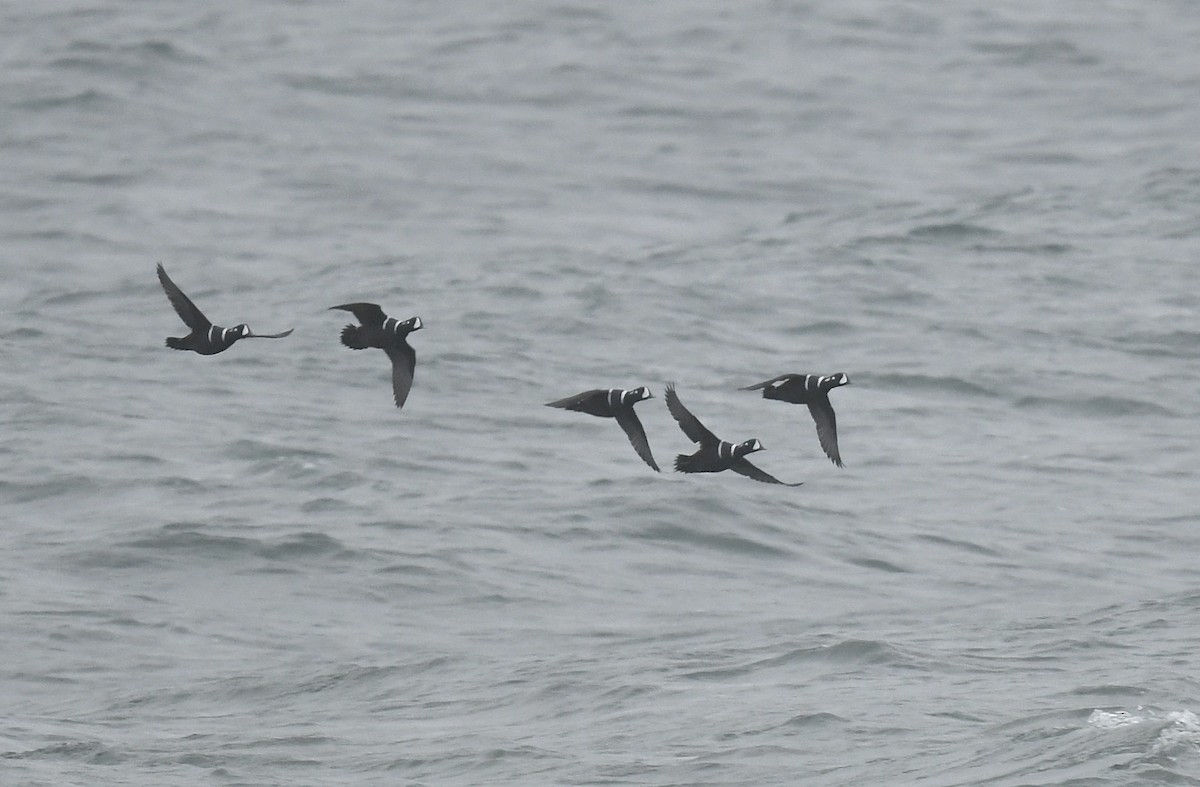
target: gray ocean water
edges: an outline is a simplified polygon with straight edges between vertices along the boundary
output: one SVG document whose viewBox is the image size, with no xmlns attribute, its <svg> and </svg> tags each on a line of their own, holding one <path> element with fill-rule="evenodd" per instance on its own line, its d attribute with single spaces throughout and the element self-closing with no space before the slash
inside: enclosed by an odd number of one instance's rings
<svg viewBox="0 0 1200 787">
<path fill-rule="evenodd" d="M 1200 785 L 1200 486 L 1200 5 L 1182 0 L 687 2 L 109 2 L 60 0 L 0 5 L 0 418 L 0 785 L 771 784 Z M 654 474 L 611 422 L 542 405 L 590 387 L 650 385 L 656 397 L 638 408 L 660 466 L 692 448 L 662 405 L 665 384 L 726 440 L 762 439 L 757 465 L 800 488 L 769 487 L 736 475 Z M 415 387 L 402 412 L 392 406 L 387 357 L 337 345 L 347 315 L 326 307 L 360 299 L 421 320 Z M 842 371 L 853 383 L 834 392 L 844 471 L 822 456 L 808 411 L 736 389 L 780 373 Z M 153 273 L 158 260 L 216 323 L 295 333 L 207 358 L 162 347 L 183 332 Z"/>
</svg>

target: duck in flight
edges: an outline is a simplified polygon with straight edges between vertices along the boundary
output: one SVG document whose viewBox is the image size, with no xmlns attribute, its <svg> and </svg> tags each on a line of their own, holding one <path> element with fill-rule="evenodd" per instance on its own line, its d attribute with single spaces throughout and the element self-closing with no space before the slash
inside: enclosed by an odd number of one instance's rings
<svg viewBox="0 0 1200 787">
<path fill-rule="evenodd" d="M 807 405 L 815 424 L 819 442 L 825 454 L 837 467 L 844 467 L 838 447 L 836 416 L 829 399 L 829 392 L 834 388 L 849 384 L 848 376 L 843 372 L 829 375 L 803 374 L 786 374 L 740 389 L 745 390 L 763 390 L 763 398 L 778 400 L 790 403 Z"/>
<path fill-rule="evenodd" d="M 660 470 L 652 455 L 644 429 L 633 408 L 636 403 L 653 397 L 645 386 L 632 389 L 594 389 L 561 399 L 546 403 L 547 406 L 582 412 L 595 416 L 614 418 L 624 431 L 635 450 L 647 465 L 657 472 Z"/>
<path fill-rule="evenodd" d="M 387 316 L 376 303 L 350 303 L 334 306 L 329 309 L 351 311 L 361 325 L 346 325 L 341 332 L 341 342 L 348 348 L 357 350 L 371 348 L 383 349 L 391 361 L 393 372 L 393 392 L 396 408 L 402 408 L 409 394 L 413 382 L 416 358 L 415 351 L 408 343 L 407 338 L 410 333 L 423 327 L 420 318 L 415 316 L 403 321 Z"/>
<path fill-rule="evenodd" d="M 192 330 L 186 337 L 169 337 L 164 341 L 167 347 L 178 350 L 190 350 L 202 355 L 214 355 L 224 351 L 242 338 L 261 338 L 274 339 L 288 337 L 294 329 L 275 334 L 254 334 L 246 324 L 240 324 L 230 328 L 224 328 L 211 322 L 167 275 L 163 266 L 160 262 L 157 266 L 158 278 L 170 302 L 181 319 Z"/>
<path fill-rule="evenodd" d="M 751 439 L 738 444 L 733 444 L 719 439 L 698 420 L 679 400 L 673 384 L 668 384 L 665 396 L 668 409 L 684 433 L 694 442 L 699 444 L 698 450 L 692 455 L 678 455 L 675 461 L 675 470 L 685 473 L 706 473 L 730 470 L 761 482 L 791 486 L 801 486 L 802 482 L 790 484 L 781 481 L 752 464 L 745 458 L 748 454 L 763 450 L 762 444 L 756 439 Z"/>
</svg>

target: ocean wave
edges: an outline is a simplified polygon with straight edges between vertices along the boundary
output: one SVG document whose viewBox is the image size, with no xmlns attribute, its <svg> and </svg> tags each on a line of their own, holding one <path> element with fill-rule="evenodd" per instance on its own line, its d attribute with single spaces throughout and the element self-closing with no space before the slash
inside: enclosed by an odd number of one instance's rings
<svg viewBox="0 0 1200 787">
<path fill-rule="evenodd" d="M 1113 338 L 1116 346 L 1136 356 L 1193 359 L 1200 357 L 1200 331 L 1175 329 L 1168 331 L 1148 331 L 1125 334 Z"/>
<path fill-rule="evenodd" d="M 1109 396 L 1054 397 L 1040 396 L 1021 396 L 1015 402 L 1015 406 L 1020 409 L 1056 411 L 1094 417 L 1177 416 L 1175 412 L 1154 402 L 1127 397 Z"/>
<path fill-rule="evenodd" d="M 0 480 L 0 491 L 9 502 L 16 503 L 28 503 L 65 496 L 94 492 L 101 488 L 100 482 L 95 478 L 79 474 L 56 474 L 47 473 L 50 477 L 35 481 L 12 481 Z"/>
<path fill-rule="evenodd" d="M 734 665 L 685 671 L 682 676 L 695 680 L 731 680 L 759 674 L 765 671 L 785 670 L 794 675 L 793 669 L 803 666 L 833 665 L 838 670 L 867 666 L 888 666 L 892 667 L 913 666 L 913 658 L 887 642 L 876 640 L 846 639 L 832 644 L 794 648 L 779 654 Z"/>
<path fill-rule="evenodd" d="M 119 750 L 95 740 L 85 741 L 66 741 L 26 750 L 0 752 L 0 759 L 15 760 L 31 760 L 36 759 L 76 761 L 93 765 L 114 765 L 123 762 L 126 758 Z"/>
<path fill-rule="evenodd" d="M 647 527 L 636 534 L 637 537 L 648 541 L 673 544 L 727 553 L 734 555 L 782 558 L 794 555 L 792 550 L 758 540 L 733 532 L 716 533 L 699 528 L 673 524 L 661 523 Z"/>
<path fill-rule="evenodd" d="M 923 393 L 935 392 L 960 396 L 991 398 L 999 397 L 999 393 L 974 381 L 955 376 L 895 373 L 872 374 L 870 383 L 873 387 L 912 392 Z"/>
<path fill-rule="evenodd" d="M 103 90 L 95 88 L 89 88 L 80 90 L 55 94 L 45 94 L 20 100 L 14 104 L 17 108 L 33 112 L 62 109 L 75 109 L 98 110 L 114 109 L 120 104 L 120 100 L 112 94 Z"/>
<path fill-rule="evenodd" d="M 310 564 L 354 559 L 360 554 L 335 538 L 324 533 L 308 531 L 267 538 L 261 538 L 242 535 L 224 535 L 208 532 L 200 525 L 173 524 L 138 537 L 122 539 L 103 546 L 93 546 L 78 553 L 73 559 L 76 565 L 94 568 L 131 568 L 179 562 L 194 565 L 198 562 L 237 562 L 250 561 L 297 567 Z"/>
</svg>

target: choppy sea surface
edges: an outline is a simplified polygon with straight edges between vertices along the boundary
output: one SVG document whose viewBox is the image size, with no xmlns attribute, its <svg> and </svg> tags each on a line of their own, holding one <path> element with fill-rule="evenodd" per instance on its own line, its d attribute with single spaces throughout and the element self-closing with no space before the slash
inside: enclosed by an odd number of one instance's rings
<svg viewBox="0 0 1200 787">
<path fill-rule="evenodd" d="M 15 785 L 693 784 L 697 785 L 1200 785 L 1200 264 L 1200 5 L 1182 0 L 931 2 L 282 2 L 53 2 L 0 5 L 0 420 L 0 784 Z M 762 439 L 759 467 L 801 488 L 770 487 L 736 475 L 654 474 L 611 422 L 542 405 L 586 388 L 650 386 L 657 397 L 637 406 L 660 466 L 692 448 L 661 403 L 666 382 L 725 440 Z M 375 301 L 395 317 L 421 316 L 415 386 L 403 411 L 392 407 L 387 357 L 338 346 L 344 301 Z M 822 456 L 808 411 L 736 389 L 784 372 L 848 373 L 852 384 L 833 392 L 845 470 Z M 296 333 L 206 357 L 165 349 L 162 339 L 184 333 L 153 273 L 158 260 L 216 323 Z"/>
</svg>

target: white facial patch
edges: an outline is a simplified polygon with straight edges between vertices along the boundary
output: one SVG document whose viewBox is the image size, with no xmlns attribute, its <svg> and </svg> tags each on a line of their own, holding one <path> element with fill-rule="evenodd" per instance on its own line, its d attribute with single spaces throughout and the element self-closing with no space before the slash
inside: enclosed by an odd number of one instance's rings
<svg viewBox="0 0 1200 787">
<path fill-rule="evenodd" d="M 411 319 L 413 324 L 411 330 L 417 330 L 423 327 L 422 323 L 419 317 L 415 317 Z"/>
</svg>

